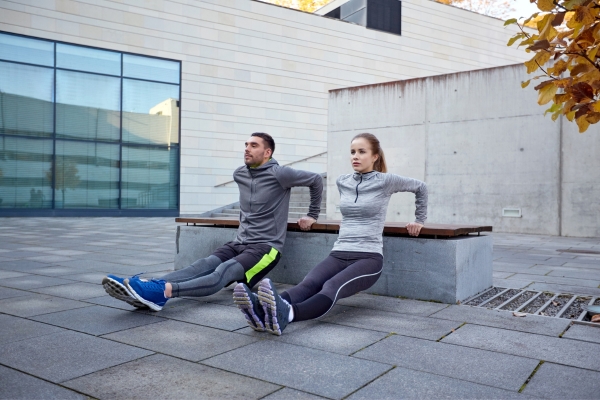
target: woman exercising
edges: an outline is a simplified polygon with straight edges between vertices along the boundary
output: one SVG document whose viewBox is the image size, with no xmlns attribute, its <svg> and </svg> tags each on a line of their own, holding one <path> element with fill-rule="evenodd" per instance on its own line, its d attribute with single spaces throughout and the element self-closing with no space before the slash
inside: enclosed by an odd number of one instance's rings
<svg viewBox="0 0 600 400">
<path fill-rule="evenodd" d="M 383 263 L 382 236 L 389 199 L 394 192 L 413 192 L 416 196 L 416 221 L 406 225 L 410 236 L 418 236 L 426 218 L 427 210 L 427 188 L 425 183 L 418 180 L 387 173 L 385 158 L 378 139 L 370 133 L 360 133 L 351 140 L 350 158 L 354 173 L 340 176 L 336 181 L 340 196 L 340 209 L 343 216 L 338 237 L 329 256 L 310 271 L 302 282 L 279 295 L 272 282 L 267 278 L 260 281 L 257 296 L 243 282 L 236 285 L 233 296 L 234 301 L 245 316 L 249 325 L 255 330 L 280 335 L 290 322 L 308 320 L 324 316 L 338 300 L 353 295 L 374 285 L 381 275 Z"/>
</svg>

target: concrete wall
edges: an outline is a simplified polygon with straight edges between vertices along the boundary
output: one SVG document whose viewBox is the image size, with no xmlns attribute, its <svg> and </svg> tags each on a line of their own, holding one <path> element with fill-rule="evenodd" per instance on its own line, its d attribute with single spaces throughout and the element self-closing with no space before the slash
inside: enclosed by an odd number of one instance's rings
<svg viewBox="0 0 600 400">
<path fill-rule="evenodd" d="M 182 109 L 181 214 L 200 213 L 237 200 L 237 188 L 233 185 L 215 186 L 231 179 L 231 172 L 240 165 L 244 140 L 252 131 L 265 131 L 275 135 L 278 146 L 274 156 L 280 163 L 285 164 L 327 151 L 327 102 L 330 89 L 517 63 L 527 58 L 524 52 L 505 45 L 514 28 L 504 28 L 502 21 L 427 0 L 403 0 L 402 37 L 335 20 L 251 0 L 76 0 L 14 0 L 0 2 L 0 30 L 78 44 L 179 60 L 183 62 Z M 325 157 L 318 157 L 294 166 L 320 172 L 326 171 Z"/>
<path fill-rule="evenodd" d="M 563 120 L 555 122 L 542 115 L 547 106 L 538 107 L 536 92 L 530 87 L 522 89 L 519 84 L 528 77 L 522 64 L 496 68 L 338 90 L 330 92 L 327 216 L 331 218 L 342 218 L 336 210 L 339 200 L 334 178 L 341 174 L 351 172 L 348 143 L 355 134 L 367 131 L 378 136 L 384 149 L 390 172 L 427 181 L 429 188 L 429 222 L 491 224 L 495 231 L 522 233 L 577 236 L 600 236 L 600 146 L 599 127 L 593 126 L 582 136 L 575 125 Z M 392 196 L 387 221 L 409 221 L 414 219 L 414 194 L 405 193 Z M 522 208 L 522 218 L 501 217 L 504 207 Z"/>
</svg>

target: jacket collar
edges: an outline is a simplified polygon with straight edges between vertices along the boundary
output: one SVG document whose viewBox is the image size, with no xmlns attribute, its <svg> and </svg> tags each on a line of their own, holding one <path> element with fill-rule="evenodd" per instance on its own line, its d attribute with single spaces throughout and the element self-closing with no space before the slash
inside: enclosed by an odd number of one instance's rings
<svg viewBox="0 0 600 400">
<path fill-rule="evenodd" d="M 354 172 L 353 175 L 354 180 L 361 180 L 361 176 L 362 178 L 362 180 L 369 180 L 376 176 L 379 172 L 374 170 L 363 174 L 358 172 Z"/>
<path fill-rule="evenodd" d="M 270 160 L 260 166 L 255 168 L 251 168 L 251 167 L 246 165 L 247 169 L 250 171 L 257 171 L 264 170 L 270 168 L 275 165 L 279 165 L 277 161 L 273 158 L 270 159 Z"/>
</svg>

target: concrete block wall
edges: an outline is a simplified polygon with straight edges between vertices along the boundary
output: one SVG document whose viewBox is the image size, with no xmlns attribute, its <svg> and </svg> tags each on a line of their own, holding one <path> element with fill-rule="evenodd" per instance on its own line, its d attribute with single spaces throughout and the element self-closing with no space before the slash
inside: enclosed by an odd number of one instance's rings
<svg viewBox="0 0 600 400">
<path fill-rule="evenodd" d="M 378 136 L 384 149 L 390 172 L 427 181 L 429 188 L 429 223 L 455 223 L 492 224 L 495 231 L 520 233 L 577 236 L 600 236 L 600 189 L 596 183 L 600 181 L 600 128 L 594 125 L 584 134 L 579 134 L 576 125 L 563 120 L 555 122 L 542 114 L 548 106 L 538 107 L 536 92 L 530 87 L 522 89 L 519 82 L 528 79 L 523 65 L 508 66 L 337 90 L 330 92 L 329 116 L 328 191 L 327 206 L 328 218 L 342 218 L 336 207 L 339 203 L 339 195 L 335 186 L 335 177 L 350 172 L 349 144 L 352 137 L 359 132 L 370 132 Z M 387 221 L 412 221 L 414 217 L 414 196 L 411 192 L 393 196 L 388 209 Z M 502 217 L 504 207 L 521 208 L 522 218 Z"/>
<path fill-rule="evenodd" d="M 237 201 L 237 188 L 233 185 L 215 186 L 230 180 L 233 170 L 241 164 L 244 139 L 253 131 L 267 131 L 277 139 L 276 160 L 285 164 L 327 151 L 327 122 L 328 90 L 339 88 L 517 63 L 525 59 L 525 53 L 505 45 L 514 28 L 504 28 L 502 21 L 427 0 L 403 0 L 402 37 L 327 18 L 252 0 L 7 0 L 0 2 L 0 30 L 42 38 L 183 61 L 181 141 L 181 214 L 199 213 Z M 322 156 L 302 163 L 307 169 L 326 173 L 327 165 Z"/>
</svg>

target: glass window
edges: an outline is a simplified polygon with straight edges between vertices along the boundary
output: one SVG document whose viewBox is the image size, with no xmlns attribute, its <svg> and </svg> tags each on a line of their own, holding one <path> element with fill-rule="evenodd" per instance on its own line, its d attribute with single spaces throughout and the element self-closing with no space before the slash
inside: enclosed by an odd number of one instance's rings
<svg viewBox="0 0 600 400">
<path fill-rule="evenodd" d="M 118 186 L 119 176 L 119 145 L 66 141 L 56 141 L 55 203 L 55 208 L 118 208 L 119 190 Z"/>
<path fill-rule="evenodd" d="M 120 78 L 68 71 L 57 71 L 57 80 L 56 129 L 57 137 L 66 138 L 75 138 L 91 140 L 118 141 L 120 134 Z"/>
<path fill-rule="evenodd" d="M 28 38 L 0 33 L 0 59 L 20 62 L 48 66 L 54 66 L 54 43 L 52 42 Z"/>
<path fill-rule="evenodd" d="M 150 148 L 123 146 L 122 153 L 123 160 L 122 181 L 122 208 L 177 209 L 178 172 L 178 147 L 164 148 Z"/>
<path fill-rule="evenodd" d="M 4 62 L 0 62 L 0 133 L 33 136 L 51 136 L 53 131 L 53 69 Z"/>
<path fill-rule="evenodd" d="M 175 61 L 163 60 L 134 55 L 124 54 L 123 57 L 123 76 L 127 77 L 179 84 L 180 80 L 180 63 Z"/>
<path fill-rule="evenodd" d="M 53 144 L 52 140 L 46 140 L 0 136 L 0 208 L 32 208 L 36 209 L 51 208 L 52 194 L 51 190 L 52 176 L 52 162 Z"/>
<path fill-rule="evenodd" d="M 114 52 L 69 45 L 61 44 L 57 44 L 56 52 L 57 62 L 57 67 L 62 68 L 100 73 L 121 76 L 121 54 Z"/>
<path fill-rule="evenodd" d="M 169 145 L 179 143 L 179 86 L 174 85 L 123 79 L 123 142 Z"/>
</svg>

